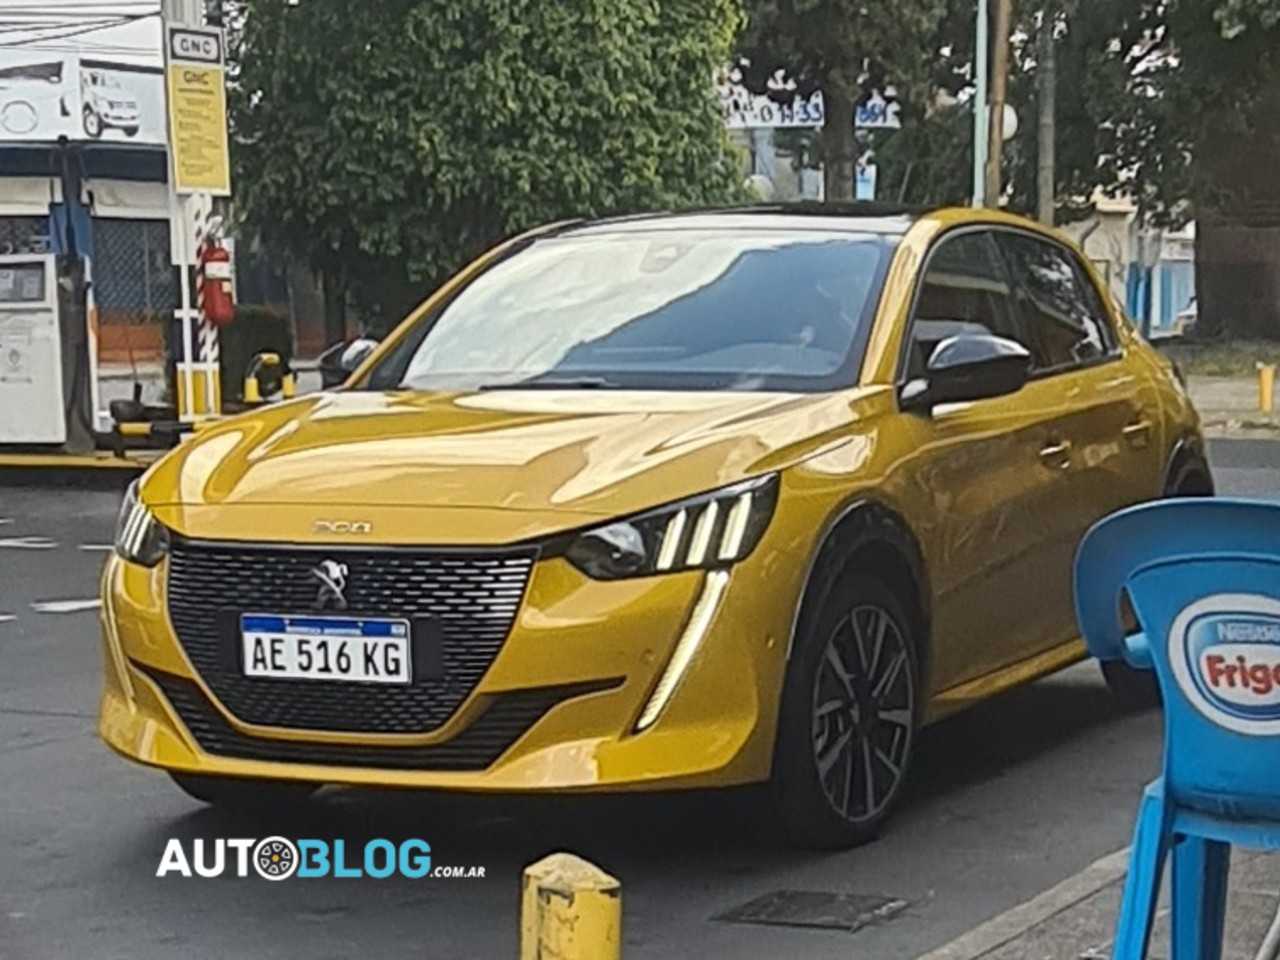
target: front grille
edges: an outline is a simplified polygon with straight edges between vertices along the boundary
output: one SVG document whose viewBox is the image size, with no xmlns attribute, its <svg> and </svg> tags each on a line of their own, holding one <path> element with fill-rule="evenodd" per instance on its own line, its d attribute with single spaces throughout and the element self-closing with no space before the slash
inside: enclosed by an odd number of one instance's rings
<svg viewBox="0 0 1280 960">
<path fill-rule="evenodd" d="M 530 689 L 496 695 L 481 715 L 459 734 L 446 742 L 425 747 L 396 747 L 308 743 L 245 736 L 231 727 L 194 682 L 134 662 L 136 666 L 156 681 L 202 749 L 213 755 L 246 759 L 340 766 L 431 771 L 476 771 L 488 768 L 553 707 L 570 698 L 617 687 L 623 681 L 619 678 Z"/>
<path fill-rule="evenodd" d="M 469 695 L 498 654 L 512 626 L 537 555 L 534 548 L 517 548 L 480 552 L 397 549 L 361 550 L 268 547 L 189 541 L 174 536 L 169 557 L 168 608 L 176 634 L 196 670 L 227 709 L 240 720 L 255 725 L 348 732 L 427 733 L 444 724 Z M 348 565 L 346 607 L 341 615 L 404 618 L 430 624 L 438 668 L 406 685 L 369 684 L 334 681 L 303 682 L 244 676 L 239 661 L 239 614 L 314 614 L 318 587 L 311 570 L 326 558 Z"/>
</svg>

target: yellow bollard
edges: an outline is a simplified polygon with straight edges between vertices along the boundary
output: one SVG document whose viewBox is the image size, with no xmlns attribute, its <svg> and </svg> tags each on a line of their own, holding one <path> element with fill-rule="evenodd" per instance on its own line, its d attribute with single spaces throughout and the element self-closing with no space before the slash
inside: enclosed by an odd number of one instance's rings
<svg viewBox="0 0 1280 960">
<path fill-rule="evenodd" d="M 621 960 L 621 893 L 619 881 L 585 860 L 568 853 L 551 854 L 526 868 L 523 875 L 520 960 Z"/>
<path fill-rule="evenodd" d="M 1257 363 L 1259 382 L 1259 407 L 1262 413 L 1272 413 L 1274 408 L 1274 393 L 1276 370 L 1276 365 Z"/>
</svg>

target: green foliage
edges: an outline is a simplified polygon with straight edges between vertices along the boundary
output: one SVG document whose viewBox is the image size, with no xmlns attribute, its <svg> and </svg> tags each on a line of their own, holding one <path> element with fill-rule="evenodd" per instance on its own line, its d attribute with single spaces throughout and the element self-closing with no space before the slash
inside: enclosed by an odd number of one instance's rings
<svg viewBox="0 0 1280 960">
<path fill-rule="evenodd" d="M 1273 174 L 1275 129 L 1280 122 L 1280 0 L 1045 0 L 1017 4 L 1008 99 L 1020 118 L 1020 132 L 1004 146 L 1004 174 L 1010 208 L 1029 213 L 1036 207 L 1038 88 L 1042 40 L 1052 30 L 1056 64 L 1056 192 L 1061 220 L 1087 216 L 1095 189 L 1133 198 L 1158 221 L 1174 223 L 1219 212 L 1280 208 Z M 895 183 L 906 162 L 915 172 L 905 198 L 919 203 L 965 195 L 972 135 L 952 112 L 972 117 L 964 104 L 918 119 L 919 129 L 908 129 L 877 151 Z M 950 0 L 948 14 L 942 18 L 931 80 L 936 88 L 954 95 L 970 89 L 967 67 L 973 54 L 973 4 L 967 0 Z"/>
<path fill-rule="evenodd" d="M 912 120 L 899 131 L 876 135 L 874 150 L 878 173 L 878 194 L 885 201 L 900 201 L 919 206 L 967 205 L 972 191 L 972 172 L 973 115 L 966 105 L 958 104 Z"/>
<path fill-rule="evenodd" d="M 714 71 L 727 61 L 740 16 L 736 0 L 362 0 L 248 0 L 235 54 L 240 68 L 231 99 L 237 207 L 268 243 L 289 249 L 318 269 L 339 273 L 366 310 L 396 316 L 432 286 L 503 237 L 542 222 L 564 218 L 718 203 L 741 197 L 712 83 Z"/>
<path fill-rule="evenodd" d="M 1265 29 L 1270 29 L 1280 24 L 1280 0 L 1223 0 L 1214 13 L 1225 36 L 1231 38 L 1248 29 L 1252 22 Z"/>
<path fill-rule="evenodd" d="M 772 90 L 771 83 L 778 75 L 802 95 L 821 89 L 828 111 L 818 151 L 828 167 L 828 198 L 846 198 L 852 189 L 853 133 L 853 106 L 869 93 L 890 83 L 897 89 L 907 115 L 923 114 L 928 99 L 930 72 L 939 55 L 940 25 L 948 8 L 948 0 L 899 0 L 893 3 L 877 3 L 864 0 L 747 0 L 747 25 L 737 47 L 744 61 L 743 81 L 747 88 L 789 100 L 793 92 Z"/>
<path fill-rule="evenodd" d="M 243 380 L 254 355 L 263 352 L 273 352 L 279 354 L 287 366 L 291 363 L 294 352 L 291 321 L 287 313 L 274 308 L 254 305 L 237 305 L 235 322 L 222 329 L 220 336 L 221 361 L 220 368 L 222 397 L 237 402 L 243 397 Z"/>
</svg>

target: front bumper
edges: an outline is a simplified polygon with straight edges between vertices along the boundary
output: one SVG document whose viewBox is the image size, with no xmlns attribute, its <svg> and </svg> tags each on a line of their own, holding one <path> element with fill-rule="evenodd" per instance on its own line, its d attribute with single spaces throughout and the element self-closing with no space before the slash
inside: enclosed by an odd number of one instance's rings
<svg viewBox="0 0 1280 960">
<path fill-rule="evenodd" d="M 139 112 L 135 109 L 108 108 L 101 111 L 99 115 L 104 123 L 111 126 L 126 127 L 134 127 L 139 125 Z"/>
<path fill-rule="evenodd" d="M 191 663 L 170 622 L 166 593 L 167 559 L 152 571 L 111 557 L 104 569 L 102 626 L 106 672 L 99 731 L 107 744 L 134 761 L 182 772 L 320 782 L 507 792 L 646 789 L 723 786 L 764 780 L 769 776 L 778 702 L 801 571 L 794 551 L 766 537 L 751 556 L 734 568 L 714 616 L 666 708 L 652 726 L 637 734 L 634 726 L 668 664 L 707 581 L 701 572 L 606 583 L 587 578 L 561 558 L 536 562 L 513 629 L 476 687 L 444 724 L 427 734 L 358 733 L 262 727 L 244 723 L 219 701 Z"/>
</svg>

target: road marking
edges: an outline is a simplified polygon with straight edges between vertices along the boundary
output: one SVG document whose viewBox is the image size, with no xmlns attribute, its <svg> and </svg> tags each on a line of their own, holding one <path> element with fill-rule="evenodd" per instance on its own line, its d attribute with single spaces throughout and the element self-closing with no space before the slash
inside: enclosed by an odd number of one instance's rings
<svg viewBox="0 0 1280 960">
<path fill-rule="evenodd" d="M 977 960 L 1012 942 L 1032 928 L 1072 907 L 1125 876 L 1129 860 L 1129 847 L 1100 858 L 1082 871 L 1034 898 L 980 925 L 947 944 L 918 958 L 918 960 Z"/>
<path fill-rule="evenodd" d="M 102 552 L 111 552 L 115 547 L 111 544 L 82 544 L 78 547 L 81 551 Z"/>
<path fill-rule="evenodd" d="M 0 548 L 33 549 L 51 549 L 57 546 L 57 542 L 45 537 L 35 536 L 25 536 L 21 537 L 0 539 Z"/>
<path fill-rule="evenodd" d="M 54 614 L 79 612 L 96 609 L 101 606 L 101 599 L 86 599 L 82 600 L 62 600 L 34 602 L 30 605 L 33 610 L 40 613 L 50 613 Z"/>
</svg>

